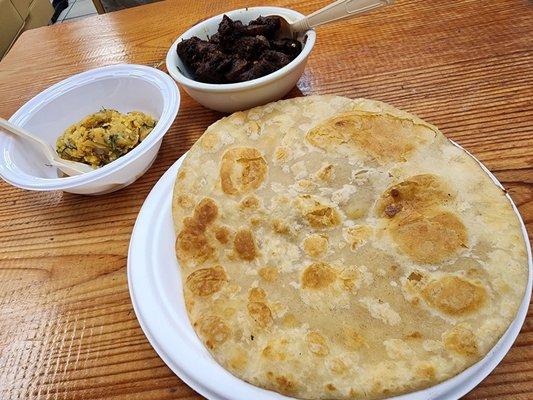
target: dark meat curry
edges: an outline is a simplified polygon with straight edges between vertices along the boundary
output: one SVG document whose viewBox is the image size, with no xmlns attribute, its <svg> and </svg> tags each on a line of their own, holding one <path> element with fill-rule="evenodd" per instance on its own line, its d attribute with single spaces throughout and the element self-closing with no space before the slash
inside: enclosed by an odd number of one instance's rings
<svg viewBox="0 0 533 400">
<path fill-rule="evenodd" d="M 269 74 L 283 67 L 292 61 L 302 51 L 302 44 L 296 40 L 282 38 L 278 39 L 276 35 L 280 28 L 280 18 L 275 16 L 260 17 L 246 25 L 239 21 L 234 21 L 225 15 L 219 25 L 217 33 L 210 37 L 208 41 L 202 40 L 196 37 L 184 40 L 177 45 L 177 52 L 182 61 L 192 74 L 195 80 L 207 83 L 231 83 L 242 82 L 258 78 Z"/>
</svg>

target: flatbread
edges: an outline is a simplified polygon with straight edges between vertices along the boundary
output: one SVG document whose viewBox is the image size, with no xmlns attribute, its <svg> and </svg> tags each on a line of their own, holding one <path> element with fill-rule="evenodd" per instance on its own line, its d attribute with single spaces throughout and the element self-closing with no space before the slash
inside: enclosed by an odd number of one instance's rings
<svg viewBox="0 0 533 400">
<path fill-rule="evenodd" d="M 180 265 L 187 309 L 193 327 L 213 357 L 235 376 L 258 386 L 303 399 L 378 399 L 427 387 L 454 376 L 483 357 L 494 345 L 514 318 L 527 285 L 527 254 L 518 219 L 503 191 L 492 182 L 474 159 L 448 141 L 437 128 L 407 113 L 377 101 L 329 96 L 310 96 L 277 102 L 228 116 L 211 125 L 189 152 L 177 176 L 173 201 L 177 256 Z"/>
</svg>

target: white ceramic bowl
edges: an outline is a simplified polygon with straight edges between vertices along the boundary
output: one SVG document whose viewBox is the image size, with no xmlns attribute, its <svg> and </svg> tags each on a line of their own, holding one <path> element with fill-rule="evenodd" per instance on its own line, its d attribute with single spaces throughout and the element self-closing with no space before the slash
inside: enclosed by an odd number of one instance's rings
<svg viewBox="0 0 533 400">
<path fill-rule="evenodd" d="M 275 15 L 281 15 L 291 22 L 304 17 L 301 13 L 289 9 L 276 7 L 251 7 L 228 12 L 213 17 L 199 23 L 182 34 L 173 44 L 167 53 L 166 66 L 170 74 L 183 88 L 189 95 L 205 107 L 222 112 L 232 112 L 246 109 L 280 99 L 294 87 L 304 70 L 309 55 L 315 43 L 316 35 L 314 30 L 307 31 L 305 35 L 305 43 L 300 54 L 290 63 L 284 67 L 263 77 L 245 82 L 228 84 L 214 84 L 204 83 L 193 80 L 178 55 L 176 50 L 177 44 L 183 40 L 196 36 L 201 39 L 205 39 L 217 32 L 218 26 L 224 14 L 235 20 L 240 20 L 244 25 L 260 16 Z"/>
<path fill-rule="evenodd" d="M 179 91 L 174 81 L 167 75 L 156 69 L 139 65 L 121 64 L 91 70 L 75 75 L 48 88 L 24 104 L 9 120 L 13 123 L 40 137 L 55 147 L 56 140 L 70 125 L 103 108 L 115 109 L 121 112 L 142 111 L 154 117 L 158 122 L 150 134 L 136 147 L 128 153 L 107 165 L 85 174 L 69 177 L 61 177 L 60 172 L 54 167 L 47 165 L 47 161 L 39 151 L 23 139 L 0 131 L 0 176 L 10 184 L 25 189 L 42 191 L 59 190 L 81 194 L 102 194 L 117 190 L 132 183 L 150 167 L 157 155 L 163 137 L 173 122 L 179 109 L 180 99 Z"/>
</svg>

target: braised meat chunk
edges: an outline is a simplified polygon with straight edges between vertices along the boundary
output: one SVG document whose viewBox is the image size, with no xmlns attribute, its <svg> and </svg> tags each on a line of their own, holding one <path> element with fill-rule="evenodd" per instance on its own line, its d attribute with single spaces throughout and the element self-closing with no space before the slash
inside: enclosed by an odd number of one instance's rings
<svg viewBox="0 0 533 400">
<path fill-rule="evenodd" d="M 274 72 L 291 62 L 302 51 L 302 45 L 299 41 L 290 39 L 277 39 L 276 35 L 280 28 L 280 18 L 275 16 L 260 17 L 246 25 L 239 21 L 234 21 L 224 14 L 216 33 L 207 41 L 194 37 L 181 41 L 177 46 L 177 53 L 195 80 L 207 83 L 216 83 L 220 84 L 242 82 L 258 78 Z"/>
</svg>

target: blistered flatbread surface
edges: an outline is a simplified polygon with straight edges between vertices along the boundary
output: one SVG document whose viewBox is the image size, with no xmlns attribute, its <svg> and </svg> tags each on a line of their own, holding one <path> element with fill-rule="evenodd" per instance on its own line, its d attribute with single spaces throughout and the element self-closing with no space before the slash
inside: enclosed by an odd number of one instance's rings
<svg viewBox="0 0 533 400">
<path fill-rule="evenodd" d="M 454 376 L 483 357 L 501 336 L 515 316 L 527 284 L 527 254 L 518 219 L 503 191 L 496 186 L 471 157 L 448 141 L 435 127 L 413 116 L 381 102 L 332 96 L 310 96 L 273 103 L 229 116 L 211 125 L 189 152 L 177 176 L 173 201 L 177 257 L 180 265 L 188 314 L 194 329 L 214 358 L 232 374 L 258 386 L 303 399 L 378 399 L 427 387 Z"/>
</svg>

